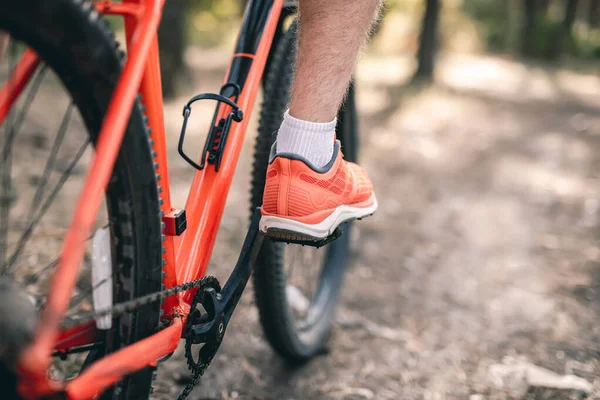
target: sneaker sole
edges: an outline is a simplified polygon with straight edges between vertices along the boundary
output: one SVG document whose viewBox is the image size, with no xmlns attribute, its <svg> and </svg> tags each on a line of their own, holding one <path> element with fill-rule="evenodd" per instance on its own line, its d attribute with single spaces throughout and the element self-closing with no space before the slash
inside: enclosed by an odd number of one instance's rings
<svg viewBox="0 0 600 400">
<path fill-rule="evenodd" d="M 378 205 L 376 199 L 372 205 L 365 208 L 342 205 L 335 209 L 334 212 L 321 222 L 317 224 L 308 224 L 289 219 L 283 217 L 271 216 L 262 216 L 259 225 L 259 231 L 270 237 L 284 241 L 288 240 L 295 241 L 320 241 L 330 236 L 338 226 L 345 222 L 364 218 L 373 215 L 376 210 Z"/>
</svg>

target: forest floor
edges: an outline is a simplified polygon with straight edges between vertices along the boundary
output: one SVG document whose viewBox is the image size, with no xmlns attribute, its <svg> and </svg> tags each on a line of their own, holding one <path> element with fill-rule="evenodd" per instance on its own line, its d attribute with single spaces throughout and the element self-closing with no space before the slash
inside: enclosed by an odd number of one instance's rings
<svg viewBox="0 0 600 400">
<path fill-rule="evenodd" d="M 578 393 L 530 388 L 523 384 L 520 366 L 534 364 L 561 374 L 575 374 L 594 384 L 597 397 L 600 390 L 600 251 L 598 236 L 600 213 L 600 78 L 590 73 L 529 65 L 493 56 L 446 56 L 441 60 L 435 85 L 427 87 L 406 86 L 410 64 L 402 58 L 365 56 L 357 72 L 361 144 L 360 160 L 372 177 L 381 207 L 374 216 L 355 225 L 358 232 L 328 352 L 299 367 L 288 366 L 264 341 L 250 289 L 245 292 L 220 351 L 190 399 L 437 399 L 574 398 Z M 235 263 L 248 221 L 249 175 L 257 116 L 255 111 L 233 183 L 209 272 L 224 280 Z M 176 139 L 181 121 L 180 110 L 188 96 L 201 91 L 216 91 L 228 58 L 227 53 L 191 51 L 187 58 L 191 70 L 187 93 L 167 105 L 167 125 L 171 140 L 171 183 L 175 205 L 183 206 L 193 170 L 176 155 Z M 175 398 L 189 378 L 181 351 L 160 367 L 154 397 L 161 399 Z M 198 129 L 188 140 L 203 143 L 206 129 Z"/>
</svg>

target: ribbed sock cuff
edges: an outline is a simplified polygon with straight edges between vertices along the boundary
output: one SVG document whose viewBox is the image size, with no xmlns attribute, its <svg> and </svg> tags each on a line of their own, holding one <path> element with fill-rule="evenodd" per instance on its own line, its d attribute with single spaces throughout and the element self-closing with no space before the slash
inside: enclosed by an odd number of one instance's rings
<svg viewBox="0 0 600 400">
<path fill-rule="evenodd" d="M 291 153 L 299 155 L 305 158 L 318 167 L 324 166 L 330 161 L 333 154 L 336 120 L 324 123 L 320 122 L 312 122 L 299 119 L 291 116 L 287 110 L 277 136 L 277 153 Z"/>
</svg>

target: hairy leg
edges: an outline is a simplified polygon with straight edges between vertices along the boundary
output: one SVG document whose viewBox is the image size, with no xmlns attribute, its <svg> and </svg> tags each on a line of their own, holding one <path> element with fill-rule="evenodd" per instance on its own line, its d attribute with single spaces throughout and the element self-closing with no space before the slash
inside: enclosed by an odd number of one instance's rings
<svg viewBox="0 0 600 400">
<path fill-rule="evenodd" d="M 322 122 L 332 121 L 337 113 L 347 89 L 360 50 L 367 38 L 373 21 L 378 13 L 380 0 L 299 0 L 299 36 L 294 83 L 291 94 L 289 114 L 293 117 L 307 121 Z"/>
<path fill-rule="evenodd" d="M 335 141 L 336 115 L 347 89 L 360 49 L 367 37 L 381 0 L 300 0 L 299 36 L 294 83 L 291 91 L 290 108 L 284 115 L 273 148 L 278 154 L 269 165 L 267 171 L 261 218 L 259 229 L 268 235 L 282 239 L 293 237 L 309 241 L 323 239 L 332 234 L 345 219 L 360 219 L 373 214 L 377 205 L 372 185 L 365 171 L 358 165 L 344 161 L 339 142 Z"/>
</svg>

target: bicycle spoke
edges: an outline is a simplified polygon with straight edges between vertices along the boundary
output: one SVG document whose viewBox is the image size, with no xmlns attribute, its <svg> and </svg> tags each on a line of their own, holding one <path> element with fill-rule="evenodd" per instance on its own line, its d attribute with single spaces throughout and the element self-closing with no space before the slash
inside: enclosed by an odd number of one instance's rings
<svg viewBox="0 0 600 400">
<path fill-rule="evenodd" d="M 40 185 L 36 189 L 36 191 L 30 207 L 28 219 L 31 222 L 40 204 L 48 182 L 49 177 L 55 165 L 57 155 L 64 138 L 66 132 L 71 119 L 71 115 L 74 105 L 71 101 L 63 117 L 52 147 L 51 152 L 46 163 L 45 168 L 40 181 Z"/>
<path fill-rule="evenodd" d="M 32 284 L 36 283 L 43 274 L 45 272 L 52 268 L 58 264 L 59 259 L 58 258 L 49 263 L 39 271 L 32 276 L 28 278 L 26 278 L 26 280 L 28 284 Z"/>
<path fill-rule="evenodd" d="M 2 152 L 2 184 L 5 194 L 2 199 L 0 218 L 2 222 L 0 229 L 0 234 L 1 240 L 0 247 L 2 250 L 0 261 L 4 267 L 2 269 L 1 274 L 5 275 L 10 269 L 11 262 L 6 263 L 5 258 L 9 221 L 9 209 L 11 186 L 12 152 L 13 143 L 25 119 L 47 71 L 47 67 L 44 63 L 37 72 L 34 78 L 24 104 L 14 124 L 8 124 L 5 130 L 7 133 Z M 17 45 L 12 40 L 13 46 Z"/>
<path fill-rule="evenodd" d="M 73 301 L 73 303 L 69 308 L 67 312 L 67 317 L 69 317 L 69 312 L 73 311 L 86 297 L 90 295 L 103 284 L 112 279 L 113 274 L 111 271 L 111 273 L 108 277 L 103 279 L 97 283 L 97 284 L 89 288 L 88 288 L 83 292 L 78 295 Z"/>
<path fill-rule="evenodd" d="M 46 189 L 49 177 L 55 164 L 58 152 L 61 146 L 69 124 L 74 105 L 71 101 L 63 117 L 58 131 L 53 143 L 51 151 L 46 163 L 40 182 L 36 189 L 29 211 L 27 227 L 31 224 L 39 207 Z M 50 268 L 54 262 L 50 264 Z"/>
<path fill-rule="evenodd" d="M 36 95 L 46 74 L 47 70 L 47 64 L 41 64 L 32 81 L 31 86 L 22 109 L 13 127 L 13 138 L 20 129 L 26 117 Z"/>
<path fill-rule="evenodd" d="M 52 204 L 56 196 L 68 178 L 80 159 L 83 155 L 90 142 L 89 138 L 83 144 L 67 168 L 61 176 L 58 182 L 44 203 L 35 217 L 27 227 L 19 239 L 17 246 L 8 263 L 7 270 L 11 271 L 16 263 L 20 254 L 25 246 L 27 241 L 33 232 L 38 223 Z"/>
<path fill-rule="evenodd" d="M 9 206 L 11 199 L 11 161 L 10 152 L 3 151 L 10 146 L 12 149 L 12 141 L 9 135 L 12 131 L 11 127 L 14 116 L 14 110 L 12 107 L 8 113 L 4 129 L 6 134 L 3 146 L 0 165 L 0 174 L 2 194 L 0 197 L 0 264 L 1 267 L 0 274 L 4 275 L 4 269 L 7 250 L 7 240 L 9 221 Z M 15 68 L 16 50 L 16 43 L 10 40 L 8 53 L 9 77 L 12 77 Z M 11 87 L 14 83 L 11 79 L 7 84 Z"/>
<path fill-rule="evenodd" d="M 56 258 L 40 270 L 31 276 L 30 275 L 27 279 L 26 277 L 27 284 L 35 284 L 44 273 L 58 264 L 59 258 Z M 103 226 L 99 229 L 105 229 L 110 226 L 110 223 L 108 223 Z M 92 239 L 94 235 L 90 235 L 87 239 L 88 241 Z"/>
<path fill-rule="evenodd" d="M 14 125 L 5 127 L 5 131 L 7 131 L 7 136 L 3 147 L 2 154 L 3 165 L 2 166 L 4 173 L 6 167 L 10 172 L 10 164 L 6 163 L 12 155 L 12 146 L 15 138 L 25 120 L 34 98 L 38 91 L 47 71 L 47 66 L 42 63 L 34 78 L 24 104 L 14 124 Z"/>
</svg>

